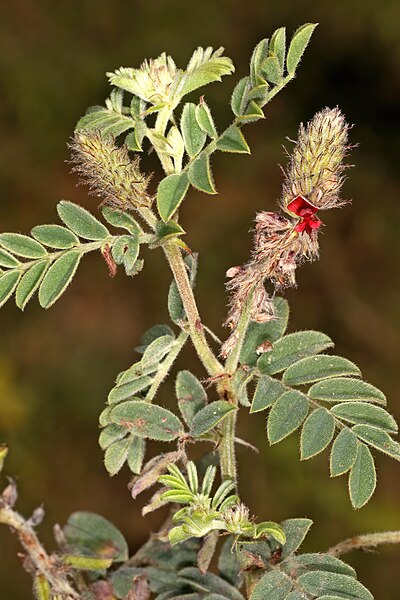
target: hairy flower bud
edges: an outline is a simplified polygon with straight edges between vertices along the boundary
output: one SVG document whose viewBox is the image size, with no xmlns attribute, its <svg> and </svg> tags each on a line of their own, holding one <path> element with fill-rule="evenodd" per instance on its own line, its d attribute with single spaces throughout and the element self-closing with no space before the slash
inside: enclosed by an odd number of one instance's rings
<svg viewBox="0 0 400 600">
<path fill-rule="evenodd" d="M 122 210 L 127 210 L 150 206 L 152 199 L 147 192 L 148 185 L 150 177 L 144 176 L 139 170 L 140 159 L 136 156 L 132 161 L 125 146 L 117 147 L 112 136 L 103 137 L 98 131 L 81 131 L 76 133 L 70 145 L 72 156 L 73 171 L 78 173 L 81 178 L 81 182 L 89 185 L 91 193 L 101 198 L 101 203 Z"/>
</svg>

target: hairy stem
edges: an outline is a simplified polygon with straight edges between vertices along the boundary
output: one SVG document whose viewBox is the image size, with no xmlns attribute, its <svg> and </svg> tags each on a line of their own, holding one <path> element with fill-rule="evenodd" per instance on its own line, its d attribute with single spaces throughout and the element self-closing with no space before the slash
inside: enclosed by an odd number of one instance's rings
<svg viewBox="0 0 400 600">
<path fill-rule="evenodd" d="M 208 343 L 200 317 L 188 275 L 186 267 L 181 254 L 181 250 L 173 240 L 164 244 L 164 251 L 170 266 L 181 297 L 182 301 L 188 321 L 190 337 L 201 361 L 206 369 L 209 375 L 214 376 L 219 375 L 224 373 L 224 368 L 215 356 Z"/>
<path fill-rule="evenodd" d="M 71 586 L 67 579 L 65 568 L 58 564 L 54 557 L 49 556 L 40 542 L 31 524 L 9 506 L 0 504 L 0 522 L 12 528 L 16 533 L 20 542 L 27 554 L 36 572 L 42 574 L 50 586 L 54 594 L 58 594 L 65 600 L 74 600 L 79 598 L 78 594 Z"/>
<path fill-rule="evenodd" d="M 400 531 L 389 531 L 385 532 L 360 535 L 346 540 L 330 548 L 327 552 L 327 554 L 337 557 L 355 550 L 367 550 L 373 548 L 375 548 L 380 545 L 400 543 Z"/>
<path fill-rule="evenodd" d="M 235 345 L 228 357 L 226 363 L 226 371 L 231 374 L 235 372 L 237 368 L 246 333 L 251 319 L 252 301 L 253 294 L 250 293 L 243 307 L 237 327 L 235 331 L 236 341 Z"/>
</svg>

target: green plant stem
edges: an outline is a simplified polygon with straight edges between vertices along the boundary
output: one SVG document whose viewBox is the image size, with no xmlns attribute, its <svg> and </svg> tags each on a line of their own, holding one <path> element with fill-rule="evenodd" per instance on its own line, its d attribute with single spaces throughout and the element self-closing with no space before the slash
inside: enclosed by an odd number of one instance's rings
<svg viewBox="0 0 400 600">
<path fill-rule="evenodd" d="M 166 358 L 159 369 L 155 378 L 146 396 L 146 401 L 151 402 L 154 398 L 157 392 L 159 387 L 167 375 L 174 362 L 187 340 L 189 336 L 187 332 L 182 330 L 177 339 L 175 345 Z"/>
<path fill-rule="evenodd" d="M 41 573 L 48 582 L 52 590 L 53 594 L 59 594 L 61 598 L 74 600 L 80 597 L 76 591 L 71 586 L 67 578 L 65 569 L 52 557 L 48 555 L 39 540 L 31 524 L 9 506 L 0 504 L 0 522 L 12 528 L 16 533 L 20 542 L 27 554 L 37 573 Z"/>
<path fill-rule="evenodd" d="M 352 537 L 330 548 L 327 552 L 327 554 L 337 557 L 355 550 L 367 550 L 371 548 L 375 548 L 380 545 L 391 544 L 396 544 L 400 543 L 400 531 L 389 531 L 377 533 L 368 534 Z"/>
<path fill-rule="evenodd" d="M 191 339 L 200 359 L 210 376 L 216 376 L 224 374 L 224 367 L 215 356 L 208 343 L 195 300 L 185 264 L 182 257 L 181 250 L 174 240 L 165 243 L 163 248 L 171 269 L 180 294 L 185 311 L 188 320 L 189 332 Z"/>
</svg>

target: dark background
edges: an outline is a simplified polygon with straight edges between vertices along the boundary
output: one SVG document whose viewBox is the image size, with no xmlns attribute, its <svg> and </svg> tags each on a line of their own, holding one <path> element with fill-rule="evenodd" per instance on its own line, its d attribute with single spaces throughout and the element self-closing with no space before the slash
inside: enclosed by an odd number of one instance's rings
<svg viewBox="0 0 400 600">
<path fill-rule="evenodd" d="M 354 125 L 350 140 L 360 146 L 352 152 L 353 168 L 343 194 L 354 202 L 342 210 L 325 213 L 320 262 L 299 270 L 299 289 L 286 293 L 291 305 L 291 329 L 312 328 L 323 330 L 336 340 L 336 351 L 359 363 L 365 378 L 386 392 L 391 412 L 400 419 L 399 376 L 400 323 L 398 262 L 399 240 L 399 197 L 398 158 L 399 120 L 400 12 L 397 0 L 351 0 L 287 2 L 269 0 L 242 2 L 215 1 L 187 2 L 157 0 L 153 2 L 36 0 L 2 0 L 0 10 L 0 230 L 27 232 L 36 224 L 56 221 L 55 203 L 63 197 L 96 209 L 95 202 L 69 173 L 67 142 L 79 117 L 89 105 L 100 104 L 109 92 L 104 72 L 123 66 L 138 66 L 145 57 L 155 57 L 165 49 L 183 67 L 197 45 L 223 45 L 236 64 L 237 74 L 205 90 L 221 130 L 230 119 L 227 104 L 235 81 L 247 73 L 249 56 L 255 44 L 283 24 L 291 32 L 307 20 L 320 23 L 296 80 L 267 107 L 267 119 L 245 129 L 253 156 L 214 155 L 214 173 L 220 196 L 208 197 L 192 191 L 181 213 L 189 246 L 201 254 L 197 293 L 203 319 L 221 335 L 225 312 L 224 274 L 227 267 L 247 260 L 250 246 L 249 230 L 256 210 L 271 210 L 280 194 L 281 176 L 277 164 L 284 161 L 282 146 L 286 136 L 295 137 L 299 121 L 309 119 L 320 107 L 339 105 Z M 110 480 L 102 465 L 102 453 L 97 444 L 97 419 L 116 374 L 134 361 L 133 350 L 145 328 L 167 319 L 165 298 L 170 278 L 159 251 L 146 254 L 145 271 L 132 281 L 121 273 L 111 281 L 101 260 L 93 256 L 85 259 L 71 288 L 54 308 L 44 313 L 33 300 L 22 315 L 10 302 L 0 313 L 0 439 L 12 447 L 5 472 L 17 477 L 20 495 L 19 508 L 26 515 L 43 502 L 47 513 L 39 534 L 52 549 L 51 524 L 64 523 L 70 513 L 80 509 L 96 511 L 111 519 L 124 531 L 133 550 L 144 541 L 150 528 L 156 528 L 162 515 L 140 520 L 141 500 L 134 504 L 127 490 L 128 470 Z M 327 453 L 309 462 L 299 463 L 297 434 L 272 449 L 267 446 L 263 416 L 242 416 L 241 434 L 261 446 L 259 458 L 244 449 L 239 451 L 242 493 L 258 518 L 279 520 L 293 516 L 307 516 L 316 521 L 304 548 L 322 550 L 352 534 L 400 528 L 400 472 L 398 463 L 375 452 L 380 481 L 373 501 L 358 513 L 351 510 L 344 478 L 329 481 Z M 380 600 L 398 599 L 400 547 L 392 547 L 373 554 L 348 556 L 362 580 Z M 18 544 L 4 527 L 0 531 L 0 597 L 15 600 L 30 598 L 30 579 L 19 566 Z M 189 346 L 179 361 L 204 376 Z M 161 402 L 169 404 L 173 384 L 163 387 Z"/>
</svg>

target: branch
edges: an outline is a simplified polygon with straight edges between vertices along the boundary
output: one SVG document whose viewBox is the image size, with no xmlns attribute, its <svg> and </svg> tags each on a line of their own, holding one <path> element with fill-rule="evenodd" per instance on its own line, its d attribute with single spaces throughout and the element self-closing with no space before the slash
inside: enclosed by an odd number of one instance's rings
<svg viewBox="0 0 400 600">
<path fill-rule="evenodd" d="M 400 531 L 390 531 L 378 533 L 368 534 L 352 537 L 330 548 L 326 553 L 329 555 L 337 557 L 352 551 L 355 550 L 359 550 L 366 551 L 372 548 L 375 548 L 380 545 L 400 543 Z"/>
</svg>

